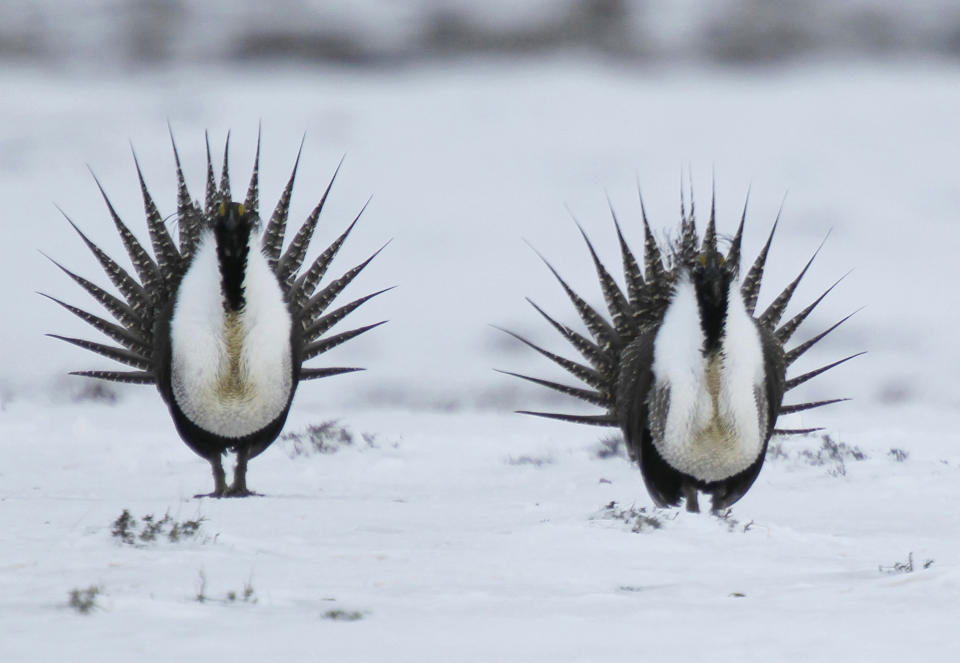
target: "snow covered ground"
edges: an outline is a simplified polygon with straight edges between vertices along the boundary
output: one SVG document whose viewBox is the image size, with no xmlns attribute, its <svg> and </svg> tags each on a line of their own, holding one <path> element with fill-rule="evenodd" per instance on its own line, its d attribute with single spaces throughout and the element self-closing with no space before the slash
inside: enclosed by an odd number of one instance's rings
<svg viewBox="0 0 960 663">
<path fill-rule="evenodd" d="M 960 393 L 951 375 L 958 362 L 956 276 L 960 70 L 931 62 L 740 71 L 631 68 L 559 60 L 384 71 L 268 69 L 167 71 L 134 78 L 55 75 L 22 68 L 0 71 L 0 197 L 4 202 L 0 392 L 0 655 L 5 660 L 171 660 L 227 655 L 237 660 L 338 657 L 344 660 L 457 661 L 730 660 L 956 660 L 960 561 L 960 515 L 951 506 L 960 474 L 956 432 Z M 292 441 L 280 442 L 251 464 L 250 483 L 266 497 L 235 501 L 193 500 L 211 481 L 206 464 L 178 441 L 160 399 L 148 388 L 117 391 L 117 402 L 93 398 L 63 372 L 107 365 L 42 333 L 93 334 L 34 290 L 86 304 L 86 296 L 34 249 L 102 283 L 96 265 L 52 203 L 113 252 L 121 250 L 85 164 L 97 173 L 123 217 L 144 236 L 129 138 L 163 212 L 173 211 L 174 181 L 165 121 L 171 121 L 196 196 L 201 192 L 203 129 L 217 145 L 232 128 L 232 167 L 240 182 L 248 176 L 258 121 L 263 123 L 263 205 L 271 207 L 289 171 L 303 130 L 307 137 L 293 215 L 303 219 L 343 154 L 348 155 L 318 233 L 323 242 L 335 237 L 372 192 L 374 199 L 336 264 L 343 270 L 394 238 L 349 292 L 401 286 L 355 313 L 355 326 L 388 318 L 390 324 L 340 348 L 322 364 L 366 365 L 368 372 L 305 384 L 297 394 L 287 431 L 336 418 L 359 439 L 336 453 L 291 457 Z M 747 188 L 752 188 L 745 251 L 754 256 L 789 189 L 760 305 L 798 271 L 829 229 L 833 232 L 797 295 L 798 306 L 854 268 L 797 336 L 801 341 L 855 308 L 867 307 L 809 354 L 800 371 L 866 348 L 870 353 L 807 384 L 797 398 L 852 396 L 854 400 L 787 423 L 825 426 L 832 439 L 867 456 L 818 462 L 821 437 L 787 441 L 728 519 L 666 511 L 651 514 L 661 527 L 640 528 L 612 516 L 628 508 L 652 510 L 638 473 L 623 457 L 598 458 L 603 431 L 513 416 L 513 408 L 568 405 L 492 371 L 493 367 L 558 377 L 545 362 L 487 325 L 504 325 L 559 351 L 562 344 L 522 299 L 527 296 L 572 323 L 562 291 L 523 240 L 529 240 L 593 303 L 601 302 L 592 267 L 566 204 L 613 267 L 618 255 L 605 197 L 608 191 L 635 250 L 641 248 L 637 180 L 655 228 L 666 233 L 677 221 L 680 172 L 691 170 L 701 211 L 708 207 L 711 174 L 716 174 L 721 231 L 733 232 Z M 125 545 L 110 532 L 124 508 L 135 517 L 203 518 L 198 537 Z M 68 593 L 99 587 L 88 615 L 68 606 Z"/>
</svg>

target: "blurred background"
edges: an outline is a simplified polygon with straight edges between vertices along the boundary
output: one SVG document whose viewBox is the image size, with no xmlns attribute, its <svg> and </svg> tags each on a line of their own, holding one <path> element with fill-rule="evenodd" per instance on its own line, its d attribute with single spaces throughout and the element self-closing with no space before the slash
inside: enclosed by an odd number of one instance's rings
<svg viewBox="0 0 960 663">
<path fill-rule="evenodd" d="M 919 0 L 910 4 L 880 0 L 815 0 L 770 3 L 759 0 L 719 0 L 707 3 L 690 0 L 493 0 L 483 3 L 457 0 L 279 0 L 269 3 L 216 0 L 200 3 L 177 0 L 7 0 L 0 9 L 0 54 L 10 63 L 39 63 L 48 66 L 138 68 L 215 62 L 239 66 L 265 61 L 312 65 L 330 63 L 370 67 L 426 64 L 442 58 L 475 56 L 517 58 L 563 53 L 596 56 L 629 63 L 719 63 L 737 65 L 816 59 L 935 56 L 954 58 L 960 55 L 960 5 L 949 0 Z"/>
<path fill-rule="evenodd" d="M 175 182 L 167 125 L 172 125 L 195 197 L 202 191 L 204 131 L 209 130 L 218 168 L 225 133 L 232 129 L 231 163 L 235 180 L 247 181 L 259 124 L 263 127 L 262 208 L 273 206 L 305 133 L 306 143 L 292 215 L 303 219 L 318 198 L 342 155 L 347 155 L 313 251 L 338 234 L 372 193 L 373 201 L 337 264 L 342 272 L 390 239 L 394 240 L 347 293 L 357 295 L 392 284 L 401 287 L 365 305 L 341 330 L 389 317 L 390 323 L 317 363 L 363 365 L 370 371 L 308 385 L 297 397 L 311 407 L 520 408 L 565 404 L 552 395 L 491 371 L 493 367 L 560 378 L 549 363 L 488 325 L 506 326 L 558 352 L 563 344 L 523 299 L 528 296 L 571 325 L 579 324 L 559 287 L 523 240 L 538 248 L 591 303 L 603 305 L 592 266 L 570 214 L 583 224 L 611 269 L 620 260 L 606 199 L 610 198 L 637 253 L 641 249 L 637 183 L 659 236 L 668 237 L 678 221 L 680 177 L 691 179 L 700 211 L 708 208 L 711 182 L 716 180 L 720 230 L 732 234 L 750 188 L 746 251 L 755 255 L 781 205 L 785 207 L 760 303 L 771 300 L 832 230 L 792 309 L 797 310 L 849 270 L 854 270 L 801 330 L 801 341 L 853 310 L 866 307 L 810 354 L 808 369 L 865 348 L 870 354 L 809 383 L 805 397 L 854 396 L 858 403 L 816 417 L 835 427 L 858 428 L 857 419 L 897 416 L 905 408 L 929 408 L 952 417 L 960 402 L 952 372 L 956 369 L 958 203 L 960 199 L 960 5 L 949 0 L 763 2 L 759 0 L 512 0 L 335 0 L 317 1 L 9 0 L 0 5 L 0 186 L 3 211 L 0 400 L 123 397 L 127 390 L 95 391 L 65 371 L 109 365 L 90 354 L 43 336 L 44 331 L 96 337 L 69 314 L 33 293 L 37 289 L 85 306 L 89 298 L 38 253 L 38 249 L 102 285 L 107 281 L 54 204 L 111 253 L 122 252 L 87 167 L 97 173 L 127 223 L 146 238 L 130 148 L 132 142 L 163 214 L 174 210 Z"/>
</svg>

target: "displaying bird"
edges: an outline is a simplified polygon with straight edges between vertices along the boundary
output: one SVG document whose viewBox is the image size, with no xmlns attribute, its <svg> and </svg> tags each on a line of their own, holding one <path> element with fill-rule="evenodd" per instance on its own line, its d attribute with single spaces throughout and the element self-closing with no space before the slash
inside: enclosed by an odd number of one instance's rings
<svg viewBox="0 0 960 663">
<path fill-rule="evenodd" d="M 339 237 L 303 270 L 305 257 L 336 172 L 316 205 L 284 251 L 283 245 L 292 191 L 301 153 L 265 227 L 259 215 L 259 136 L 253 170 L 243 202 L 233 201 L 228 167 L 229 134 L 226 141 L 222 173 L 217 185 L 207 140 L 206 196 L 202 206 L 190 197 L 171 132 L 178 187 L 177 204 L 178 240 L 175 244 L 151 196 L 134 154 L 153 255 L 138 241 L 118 215 L 98 180 L 99 188 L 134 269 L 136 278 L 67 219 L 99 262 L 120 296 L 115 295 L 53 261 L 108 311 L 116 323 L 45 294 L 120 346 L 49 334 L 129 366 L 134 370 L 87 370 L 71 374 L 112 381 L 155 385 L 167 404 L 180 437 L 195 452 L 211 463 L 215 497 L 252 495 L 245 480 L 248 461 L 264 451 L 281 433 L 299 382 L 361 370 L 353 367 L 306 367 L 305 362 L 383 323 L 326 335 L 344 317 L 384 289 L 328 311 L 331 303 L 380 251 L 317 290 L 332 261 L 359 218 L 360 213 Z M 233 482 L 228 487 L 221 458 L 228 450 L 237 453 Z"/>
<path fill-rule="evenodd" d="M 782 325 L 782 315 L 812 259 L 761 314 L 755 311 L 764 268 L 779 216 L 755 262 L 741 274 L 741 245 L 747 206 L 725 256 L 719 250 L 715 218 L 715 197 L 703 238 L 697 234 L 692 196 L 688 213 L 682 195 L 680 233 L 665 260 L 641 205 L 645 236 L 644 269 L 640 268 L 611 209 L 621 251 L 626 288 L 625 293 L 603 265 L 585 232 L 580 229 L 592 258 L 610 317 L 606 318 L 577 295 L 546 260 L 590 334 L 590 339 L 556 320 L 530 300 L 531 305 L 583 356 L 584 364 L 547 351 L 515 333 L 507 332 L 587 384 L 587 389 L 508 372 L 513 375 L 601 407 L 604 414 L 584 415 L 524 411 L 520 412 L 571 422 L 621 428 L 631 460 L 639 464 L 648 492 L 658 506 L 676 506 L 683 499 L 688 511 L 699 511 L 698 492 L 710 494 L 714 512 L 725 508 L 742 498 L 757 478 L 772 434 L 804 434 L 818 429 L 777 430 L 777 416 L 825 406 L 845 398 L 785 405 L 781 402 L 785 393 L 862 352 L 788 379 L 785 370 L 848 317 L 788 351 L 785 347 L 800 325 L 838 282 Z"/>
</svg>

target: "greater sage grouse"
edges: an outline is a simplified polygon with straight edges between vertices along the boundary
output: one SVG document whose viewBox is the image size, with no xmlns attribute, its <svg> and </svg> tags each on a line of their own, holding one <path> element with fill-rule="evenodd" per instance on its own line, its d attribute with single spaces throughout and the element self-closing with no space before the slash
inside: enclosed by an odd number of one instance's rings
<svg viewBox="0 0 960 663">
<path fill-rule="evenodd" d="M 702 240 L 697 233 L 692 202 L 688 213 L 682 200 L 680 235 L 664 258 L 641 206 L 645 235 L 644 270 L 639 267 L 613 215 L 622 255 L 626 292 L 621 289 L 599 259 L 587 235 L 581 231 L 591 255 L 609 313 L 609 319 L 586 303 L 547 262 L 592 337 L 584 336 L 530 303 L 587 361 L 581 364 L 546 350 L 517 335 L 510 333 L 581 380 L 589 388 L 580 388 L 514 373 L 510 374 L 602 407 L 604 414 L 584 415 L 521 411 L 529 414 L 572 422 L 621 428 L 631 460 L 638 462 L 647 488 L 657 506 L 674 506 L 683 498 L 689 511 L 699 511 L 697 496 L 699 491 L 710 494 L 714 511 L 730 506 L 744 495 L 759 474 L 771 434 L 807 433 L 817 429 L 778 430 L 777 416 L 835 403 L 842 399 L 784 405 L 783 394 L 857 354 L 787 380 L 785 369 L 848 317 L 808 340 L 788 350 L 783 347 L 832 287 L 785 323 L 779 321 L 813 258 L 761 314 L 754 312 L 776 221 L 759 255 L 745 274 L 741 274 L 741 245 L 746 209 L 725 256 L 719 251 L 713 204 Z"/>
<path fill-rule="evenodd" d="M 363 369 L 304 366 L 307 361 L 382 323 L 326 336 L 346 315 L 383 290 L 328 311 L 333 300 L 364 268 L 376 254 L 318 290 L 318 285 L 357 219 L 305 269 L 301 269 L 336 171 L 320 200 L 283 251 L 283 242 L 299 155 L 267 225 L 261 224 L 258 186 L 260 143 L 243 202 L 233 200 L 228 169 L 229 135 L 220 179 L 217 185 L 207 142 L 206 194 L 202 205 L 192 199 L 185 182 L 175 142 L 173 149 L 178 184 L 177 207 L 178 242 L 174 241 L 147 188 L 135 158 L 153 255 L 138 241 L 118 215 L 98 180 L 97 184 L 134 269 L 136 278 L 70 222 L 117 290 L 120 298 L 55 262 L 68 275 L 108 311 L 116 323 L 51 297 L 56 302 L 120 345 L 51 335 L 129 366 L 134 370 L 89 370 L 72 374 L 113 381 L 155 385 L 169 408 L 179 435 L 194 452 L 211 462 L 214 479 L 213 497 L 251 495 L 246 483 L 247 462 L 265 450 L 280 434 L 299 382 Z M 228 486 L 220 457 L 228 451 L 237 452 L 233 483 Z"/>
</svg>

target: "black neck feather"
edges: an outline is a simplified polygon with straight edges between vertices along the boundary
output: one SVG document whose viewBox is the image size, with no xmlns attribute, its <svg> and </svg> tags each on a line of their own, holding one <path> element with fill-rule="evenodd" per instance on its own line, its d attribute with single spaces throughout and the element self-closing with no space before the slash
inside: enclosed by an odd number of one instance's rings
<svg viewBox="0 0 960 663">
<path fill-rule="evenodd" d="M 698 304 L 700 322 L 704 337 L 704 354 L 709 354 L 719 350 L 725 331 L 725 324 L 728 306 L 729 280 L 721 270 L 707 268 L 693 272 L 693 280 Z"/>
<path fill-rule="evenodd" d="M 214 225 L 214 232 L 216 240 L 218 261 L 221 278 L 221 287 L 224 300 L 224 309 L 228 312 L 236 312 L 242 310 L 245 304 L 244 293 L 244 282 L 249 250 L 250 224 L 242 212 L 242 206 L 235 203 L 225 204 L 225 213 L 218 217 Z"/>
</svg>

